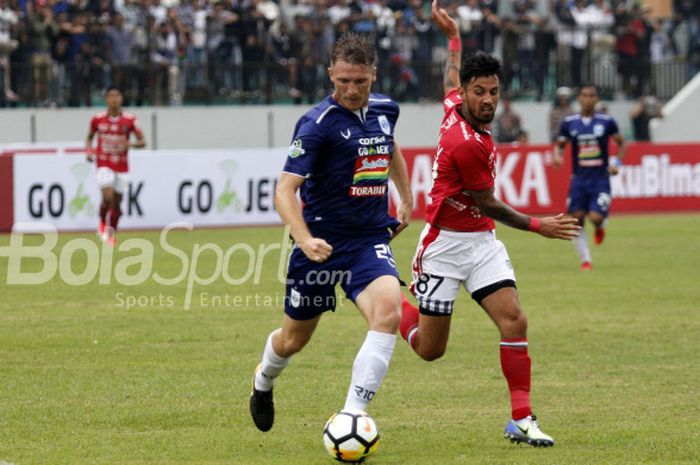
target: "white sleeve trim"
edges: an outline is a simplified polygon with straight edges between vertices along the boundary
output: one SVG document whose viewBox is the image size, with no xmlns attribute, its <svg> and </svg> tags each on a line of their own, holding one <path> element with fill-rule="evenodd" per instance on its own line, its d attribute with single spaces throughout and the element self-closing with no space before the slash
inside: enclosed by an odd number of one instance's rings
<svg viewBox="0 0 700 465">
<path fill-rule="evenodd" d="M 303 175 L 296 173 L 283 170 L 282 173 L 285 173 L 293 175 L 298 177 L 305 178 L 309 178 L 310 176 L 310 174 Z"/>
</svg>

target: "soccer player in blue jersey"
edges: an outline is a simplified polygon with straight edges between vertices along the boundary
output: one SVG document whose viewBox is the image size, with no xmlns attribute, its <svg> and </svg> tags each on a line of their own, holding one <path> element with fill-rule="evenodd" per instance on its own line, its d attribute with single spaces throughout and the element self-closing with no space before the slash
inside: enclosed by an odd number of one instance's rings
<svg viewBox="0 0 700 465">
<path fill-rule="evenodd" d="M 365 410 L 379 388 L 390 362 L 401 317 L 401 295 L 397 269 L 389 243 L 390 239 L 406 226 L 412 213 L 413 203 L 405 162 L 394 139 L 394 132 L 399 113 L 398 105 L 391 98 L 370 92 L 376 76 L 373 45 L 360 35 L 349 33 L 340 37 L 334 48 L 328 73 L 334 87 L 332 94 L 300 118 L 295 128 L 286 163 L 277 185 L 275 204 L 294 241 L 287 276 L 284 317 L 281 327 L 270 334 L 255 373 L 249 411 L 258 430 L 269 431 L 274 421 L 273 384 L 294 354 L 300 351 L 310 339 L 323 313 L 336 307 L 335 285 L 339 284 L 367 321 L 369 330 L 352 366 L 352 374 L 344 408 Z M 388 215 L 388 178 L 394 181 L 400 197 L 396 219 Z M 301 192 L 302 208 L 296 198 L 297 190 Z"/>
<path fill-rule="evenodd" d="M 605 225 L 611 203 L 611 190 L 609 176 L 617 174 L 619 166 L 624 156 L 625 147 L 623 138 L 614 119 L 610 115 L 594 112 L 599 99 L 598 87 L 591 85 L 584 85 L 579 89 L 578 98 L 581 111 L 564 119 L 560 127 L 558 141 L 555 145 L 553 164 L 556 169 L 563 164 L 562 151 L 570 141 L 572 145 L 573 169 L 567 202 L 569 213 L 578 220 L 582 229 L 573 242 L 580 257 L 582 270 L 591 270 L 592 262 L 587 236 L 583 228 L 586 217 L 595 227 L 595 243 L 600 246 L 605 236 Z M 617 146 L 617 159 L 609 158 L 609 137 L 612 137 Z"/>
</svg>

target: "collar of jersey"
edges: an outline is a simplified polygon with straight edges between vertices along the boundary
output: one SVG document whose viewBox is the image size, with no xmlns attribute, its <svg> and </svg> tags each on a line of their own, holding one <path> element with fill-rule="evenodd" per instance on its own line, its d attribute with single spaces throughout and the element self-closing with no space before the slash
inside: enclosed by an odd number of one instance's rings
<svg viewBox="0 0 700 465">
<path fill-rule="evenodd" d="M 365 123 L 369 107 L 369 105 L 368 105 L 356 110 L 352 111 L 360 120 L 363 123 Z"/>
</svg>

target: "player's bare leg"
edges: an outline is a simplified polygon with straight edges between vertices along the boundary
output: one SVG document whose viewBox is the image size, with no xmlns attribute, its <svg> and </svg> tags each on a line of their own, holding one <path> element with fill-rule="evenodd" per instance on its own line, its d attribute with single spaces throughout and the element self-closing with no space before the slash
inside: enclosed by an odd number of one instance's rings
<svg viewBox="0 0 700 465">
<path fill-rule="evenodd" d="M 251 416 L 257 428 L 261 431 L 269 431 L 274 423 L 274 415 L 273 388 L 276 379 L 288 364 L 292 356 L 302 350 L 311 338 L 320 320 L 320 315 L 312 319 L 306 320 L 294 320 L 285 314 L 282 327 L 275 330 L 269 335 L 265 346 L 261 363 L 256 368 L 250 398 L 250 410 Z"/>
<path fill-rule="evenodd" d="M 414 351 L 423 359 L 427 361 L 432 361 L 437 359 L 444 355 L 448 343 L 451 320 L 451 315 L 444 315 L 436 316 L 421 314 L 418 309 L 406 300 L 402 305 L 403 309 L 402 313 L 401 332 L 402 336 L 409 344 Z"/>
<path fill-rule="evenodd" d="M 115 191 L 113 191 L 109 205 L 108 215 L 107 216 L 108 222 L 106 230 L 106 239 L 107 244 L 112 246 L 116 245 L 116 232 L 119 219 L 122 213 L 120 207 L 122 198 L 122 194 Z"/>
<path fill-rule="evenodd" d="M 596 245 L 601 245 L 605 237 L 605 217 L 597 212 L 593 211 L 588 213 L 588 218 L 595 228 L 594 241 Z"/>
<path fill-rule="evenodd" d="M 530 399 L 531 373 L 531 360 L 528 353 L 527 328 L 527 319 L 521 309 L 517 291 L 515 287 L 503 287 L 483 299 L 480 304 L 499 329 L 501 337 L 500 346 L 500 356 L 503 373 L 507 381 L 511 398 L 512 418 L 508 423 L 505 429 L 505 437 L 514 442 L 524 442 L 534 446 L 546 447 L 554 445 L 554 440 L 541 431 L 534 415 L 532 415 Z"/>
<path fill-rule="evenodd" d="M 570 213 L 572 217 L 577 219 L 581 228 L 578 236 L 572 241 L 580 258 L 581 264 L 581 270 L 590 270 L 592 266 L 592 260 L 588 242 L 588 239 L 586 231 L 584 227 L 586 215 L 585 211 L 581 210 Z"/>
<path fill-rule="evenodd" d="M 99 220 L 97 233 L 100 240 L 105 241 L 107 238 L 107 216 L 113 202 L 114 196 L 114 191 L 112 187 L 103 187 L 102 190 L 102 201 L 100 205 L 99 214 Z"/>
<path fill-rule="evenodd" d="M 381 384 L 389 366 L 396 340 L 396 332 L 399 326 L 401 317 L 400 284 L 395 276 L 381 276 L 373 281 L 356 297 L 355 302 L 358 308 L 365 318 L 368 324 L 368 330 L 366 338 L 357 354 L 353 365 L 351 381 L 344 408 L 366 410 Z"/>
</svg>

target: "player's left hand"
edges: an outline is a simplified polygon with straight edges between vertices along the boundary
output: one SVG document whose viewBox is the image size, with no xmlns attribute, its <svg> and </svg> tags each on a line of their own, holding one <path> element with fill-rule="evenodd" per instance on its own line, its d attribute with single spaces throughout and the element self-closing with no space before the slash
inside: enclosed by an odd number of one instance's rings
<svg viewBox="0 0 700 465">
<path fill-rule="evenodd" d="M 452 19 L 444 8 L 439 7 L 437 0 L 433 0 L 431 7 L 431 12 L 434 23 L 440 28 L 443 33 L 448 39 L 459 38 L 459 28 L 456 21 Z"/>
<path fill-rule="evenodd" d="M 565 240 L 572 240 L 579 235 L 581 227 L 580 227 L 577 219 L 562 213 L 552 217 L 548 217 L 540 218 L 540 226 L 538 233 L 544 237 Z"/>
<path fill-rule="evenodd" d="M 614 176 L 618 174 L 619 172 L 619 171 L 618 167 L 612 164 L 608 166 L 608 171 L 611 176 Z"/>
<path fill-rule="evenodd" d="M 396 212 L 396 218 L 400 223 L 397 227 L 393 232 L 391 239 L 395 237 L 406 228 L 409 224 L 411 219 L 413 207 L 412 203 L 402 202 L 398 204 Z"/>
</svg>

